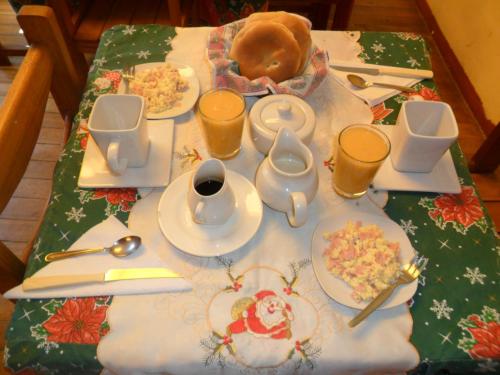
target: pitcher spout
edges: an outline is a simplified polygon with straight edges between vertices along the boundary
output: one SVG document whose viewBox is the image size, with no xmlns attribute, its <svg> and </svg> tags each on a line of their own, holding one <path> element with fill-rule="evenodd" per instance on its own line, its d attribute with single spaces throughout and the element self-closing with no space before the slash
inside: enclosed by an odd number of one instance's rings
<svg viewBox="0 0 500 375">
<path fill-rule="evenodd" d="M 269 157 L 271 164 L 278 172 L 282 172 L 290 174 L 304 173 L 313 167 L 313 157 L 311 152 L 299 138 L 293 130 L 287 127 L 281 127 L 278 132 L 273 145 L 269 153 Z"/>
</svg>

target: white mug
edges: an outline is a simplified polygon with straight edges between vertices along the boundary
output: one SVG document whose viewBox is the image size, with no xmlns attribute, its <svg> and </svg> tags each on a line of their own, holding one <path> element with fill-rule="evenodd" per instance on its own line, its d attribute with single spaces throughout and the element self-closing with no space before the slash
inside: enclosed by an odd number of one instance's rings
<svg viewBox="0 0 500 375">
<path fill-rule="evenodd" d="M 391 135 L 391 143 L 392 147 L 391 158 L 393 166 L 396 170 L 404 172 L 419 172 L 426 173 L 430 172 L 448 149 L 458 137 L 458 127 L 452 109 L 447 103 L 431 101 L 408 101 L 403 103 L 394 129 Z"/>
<path fill-rule="evenodd" d="M 231 216 L 235 208 L 235 201 L 234 194 L 228 182 L 225 165 L 219 159 L 208 159 L 200 164 L 193 173 L 189 183 L 188 192 L 188 204 L 192 215 L 193 221 L 199 224 L 216 225 L 224 224 Z"/>
<path fill-rule="evenodd" d="M 88 125 L 90 133 L 96 142 L 111 171 L 116 174 L 122 174 L 127 167 L 141 167 L 145 165 L 147 161 L 150 141 L 149 141 L 145 108 L 145 102 L 143 96 L 131 95 L 104 94 L 98 97 L 91 112 Z"/>
</svg>

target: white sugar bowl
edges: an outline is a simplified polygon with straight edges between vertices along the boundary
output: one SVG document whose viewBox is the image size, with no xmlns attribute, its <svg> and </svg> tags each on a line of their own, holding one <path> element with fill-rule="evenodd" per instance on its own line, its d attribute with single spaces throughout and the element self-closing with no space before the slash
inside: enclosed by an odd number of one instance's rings
<svg viewBox="0 0 500 375">
<path fill-rule="evenodd" d="M 278 131 L 280 127 L 284 126 L 294 131 L 295 133 L 304 144 L 308 145 L 311 141 L 313 137 L 315 126 L 315 115 L 313 110 L 308 103 L 296 96 L 285 94 L 280 94 L 276 95 L 269 95 L 257 101 L 253 106 L 249 114 L 250 130 L 250 135 L 256 149 L 262 153 L 267 154 L 272 146 Z"/>
</svg>

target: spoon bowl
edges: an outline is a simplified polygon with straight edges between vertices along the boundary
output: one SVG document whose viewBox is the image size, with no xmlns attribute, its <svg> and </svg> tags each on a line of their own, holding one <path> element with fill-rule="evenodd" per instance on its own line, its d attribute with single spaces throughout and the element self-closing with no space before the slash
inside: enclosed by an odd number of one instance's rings
<svg viewBox="0 0 500 375">
<path fill-rule="evenodd" d="M 117 240 L 109 247 L 96 248 L 54 252 L 50 253 L 45 256 L 45 261 L 50 262 L 63 259 L 86 254 L 108 252 L 114 256 L 119 257 L 125 257 L 133 253 L 138 250 L 141 245 L 141 238 L 137 236 L 127 236 Z"/>
<path fill-rule="evenodd" d="M 368 88 L 372 86 L 376 86 L 389 88 L 393 88 L 401 91 L 415 93 L 418 91 L 410 87 L 392 84 L 374 82 L 366 81 L 363 77 L 353 74 L 348 74 L 347 77 L 351 84 L 359 88 L 364 89 Z"/>
<path fill-rule="evenodd" d="M 126 257 L 134 252 L 140 247 L 141 243 L 141 238 L 137 236 L 126 236 L 114 242 L 112 246 L 105 249 L 113 255 L 117 257 Z"/>
</svg>

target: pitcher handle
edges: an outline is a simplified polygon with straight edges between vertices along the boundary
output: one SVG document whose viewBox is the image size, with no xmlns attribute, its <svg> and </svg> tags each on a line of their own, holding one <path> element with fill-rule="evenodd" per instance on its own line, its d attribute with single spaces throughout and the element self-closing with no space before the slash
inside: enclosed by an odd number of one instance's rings
<svg viewBox="0 0 500 375">
<path fill-rule="evenodd" d="M 287 212 L 288 220 L 291 226 L 295 227 L 299 227 L 303 225 L 307 220 L 307 200 L 305 194 L 302 192 L 292 192 L 290 195 L 291 205 Z"/>
</svg>

